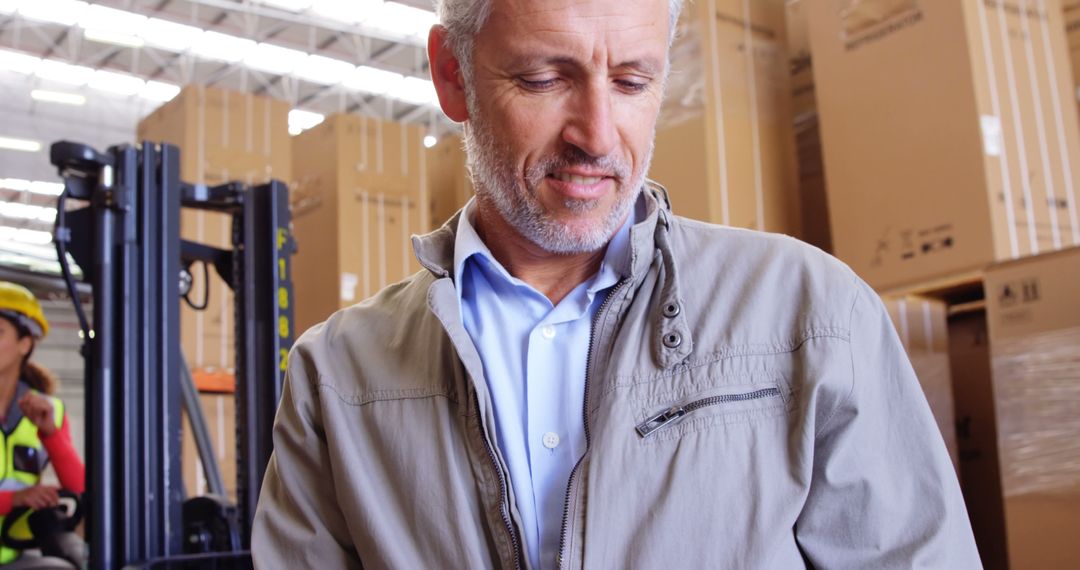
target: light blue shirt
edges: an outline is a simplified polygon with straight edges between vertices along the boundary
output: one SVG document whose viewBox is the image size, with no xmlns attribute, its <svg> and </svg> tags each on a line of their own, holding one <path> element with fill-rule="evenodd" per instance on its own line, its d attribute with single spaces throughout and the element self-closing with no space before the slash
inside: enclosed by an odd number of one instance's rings
<svg viewBox="0 0 1080 570">
<path fill-rule="evenodd" d="M 629 230 L 635 215 L 631 215 L 610 242 L 598 272 L 568 294 L 556 305 L 528 284 L 510 275 L 491 253 L 472 225 L 476 201 L 470 201 L 460 218 L 456 235 L 454 264 L 464 325 L 479 353 L 494 409 L 498 444 L 510 472 L 510 480 L 522 521 L 526 551 L 534 568 L 555 567 L 570 472 L 586 449 L 583 415 L 586 367 L 593 318 L 611 287 L 629 273 Z"/>
</svg>

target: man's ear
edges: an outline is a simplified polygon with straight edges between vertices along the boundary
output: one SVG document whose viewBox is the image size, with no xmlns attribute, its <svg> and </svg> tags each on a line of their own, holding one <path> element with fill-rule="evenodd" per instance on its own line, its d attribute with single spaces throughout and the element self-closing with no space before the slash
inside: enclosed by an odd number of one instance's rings
<svg viewBox="0 0 1080 570">
<path fill-rule="evenodd" d="M 431 27 L 428 40 L 428 52 L 431 74 L 441 107 L 447 117 L 456 122 L 464 122 L 469 118 L 468 113 L 465 88 L 459 61 L 447 44 L 447 30 L 441 24 Z"/>
</svg>

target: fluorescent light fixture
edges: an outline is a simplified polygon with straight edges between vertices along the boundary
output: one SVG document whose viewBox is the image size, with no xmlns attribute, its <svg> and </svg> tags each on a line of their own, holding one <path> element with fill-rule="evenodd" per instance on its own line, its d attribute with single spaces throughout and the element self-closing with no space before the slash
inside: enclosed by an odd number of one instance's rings
<svg viewBox="0 0 1080 570">
<path fill-rule="evenodd" d="M 345 78 L 344 85 L 348 88 L 368 93 L 380 95 L 398 87 L 405 78 L 400 74 L 367 66 L 359 66 Z"/>
<path fill-rule="evenodd" d="M 40 78 L 73 85 L 80 86 L 86 84 L 94 74 L 94 70 L 88 67 L 64 63 L 59 61 L 46 59 L 41 61 L 34 73 Z"/>
<path fill-rule="evenodd" d="M 401 83 L 392 90 L 387 93 L 388 96 L 416 105 L 432 105 L 437 103 L 437 96 L 431 81 L 413 77 L 406 77 Z"/>
<path fill-rule="evenodd" d="M 204 31 L 199 28 L 157 18 L 150 18 L 146 23 L 145 27 L 140 31 L 141 36 L 147 45 L 177 52 L 185 52 L 197 44 Z"/>
<path fill-rule="evenodd" d="M 316 83 L 327 85 L 334 85 L 340 83 L 347 77 L 354 72 L 356 68 L 353 64 L 340 60 L 319 55 L 308 55 L 294 72 L 297 77 Z"/>
<path fill-rule="evenodd" d="M 45 207 L 15 202 L 5 202 L 0 204 L 0 215 L 11 218 L 37 220 L 48 222 L 54 221 L 56 216 L 56 209 L 51 207 Z"/>
<path fill-rule="evenodd" d="M 370 18 L 379 8 L 382 3 L 382 0 L 313 0 L 310 10 L 314 14 L 345 23 L 354 24 Z"/>
<path fill-rule="evenodd" d="M 300 12 L 310 7 L 312 3 L 312 0 L 256 0 L 257 3 L 294 12 Z"/>
<path fill-rule="evenodd" d="M 432 135 L 426 135 L 423 139 L 423 144 L 425 148 L 431 148 L 435 146 L 438 141 L 436 137 Z"/>
<path fill-rule="evenodd" d="M 121 95 L 133 95 L 142 91 L 145 85 L 145 81 L 137 77 L 104 70 L 97 70 L 89 82 L 89 87 L 100 90 Z"/>
<path fill-rule="evenodd" d="M 66 26 L 76 25 L 88 8 L 88 4 L 80 0 L 25 0 L 19 4 L 18 13 L 23 17 L 27 19 L 54 23 Z"/>
<path fill-rule="evenodd" d="M 79 21 L 80 26 L 86 29 L 94 29 L 125 33 L 140 29 L 147 22 L 147 17 L 136 13 L 95 4 L 90 6 L 82 15 Z"/>
<path fill-rule="evenodd" d="M 31 91 L 31 98 L 39 101 L 57 103 L 77 106 L 81 106 L 85 104 L 86 100 L 85 96 L 78 94 L 38 89 L 35 89 Z"/>
<path fill-rule="evenodd" d="M 95 28 L 86 28 L 83 33 L 85 39 L 96 42 L 135 48 L 142 47 L 145 43 L 141 37 L 126 33 L 103 29 Z"/>
<path fill-rule="evenodd" d="M 29 184 L 29 191 L 32 193 L 53 196 L 58 196 L 64 191 L 64 184 L 56 182 L 34 181 Z"/>
<path fill-rule="evenodd" d="M 298 109 L 291 109 L 288 115 L 288 122 L 291 131 L 294 126 L 301 131 L 309 129 L 323 122 L 326 117 L 321 114 L 309 111 Z"/>
<path fill-rule="evenodd" d="M 260 42 L 247 56 L 243 61 L 246 66 L 258 70 L 276 74 L 287 74 L 293 71 L 307 57 L 307 53 L 297 50 Z"/>
<path fill-rule="evenodd" d="M 9 239 L 23 243 L 45 245 L 53 242 L 52 234 L 49 232 L 20 228 L 11 233 Z"/>
<path fill-rule="evenodd" d="M 17 0 L 0 0 L 0 14 L 12 14 L 16 12 L 19 6 L 20 2 Z"/>
<path fill-rule="evenodd" d="M 42 60 L 40 58 L 17 52 L 5 50 L 0 50 L 0 69 L 4 69 L 18 73 L 25 74 L 33 74 Z"/>
<path fill-rule="evenodd" d="M 23 179 L 11 178 L 0 179 L 0 188 L 19 191 L 29 191 L 31 185 L 31 181 Z"/>
<path fill-rule="evenodd" d="M 394 2 L 385 2 L 370 18 L 364 21 L 365 26 L 396 35 L 418 38 L 426 38 L 431 27 L 438 22 L 436 14 L 430 11 Z"/>
<path fill-rule="evenodd" d="M 212 31 L 205 31 L 191 49 L 194 54 L 208 58 L 233 63 L 243 60 L 257 43 L 252 40 Z"/>
<path fill-rule="evenodd" d="M 167 102 L 171 100 L 180 93 L 181 89 L 179 86 L 150 79 L 139 93 L 139 96 L 149 100 L 161 102 Z"/>
<path fill-rule="evenodd" d="M 24 139 L 5 137 L 0 137 L 0 149 L 15 150 L 29 152 L 36 152 L 41 150 L 41 143 L 36 141 Z"/>
</svg>

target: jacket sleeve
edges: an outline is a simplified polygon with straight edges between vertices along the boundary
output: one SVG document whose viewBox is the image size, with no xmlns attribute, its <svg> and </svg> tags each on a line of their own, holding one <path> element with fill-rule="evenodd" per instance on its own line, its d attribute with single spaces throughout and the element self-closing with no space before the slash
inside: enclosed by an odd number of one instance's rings
<svg viewBox="0 0 1080 570">
<path fill-rule="evenodd" d="M 64 489 L 77 494 L 82 494 L 85 490 L 85 470 L 84 465 L 73 445 L 70 433 L 70 424 L 66 413 L 63 418 L 61 428 L 48 435 L 41 438 L 42 443 L 48 453 L 59 482 Z"/>
<path fill-rule="evenodd" d="M 878 296 L 860 281 L 850 317 L 850 387 L 828 419 L 816 427 L 810 490 L 795 528 L 797 541 L 808 560 L 815 568 L 981 568 L 980 562 L 955 471 L 913 369 Z"/>
<path fill-rule="evenodd" d="M 256 568 L 360 568 L 361 564 L 351 542 L 344 517 L 338 506 L 316 384 L 318 377 L 310 357 L 299 343 L 292 352 L 273 431 L 274 450 L 266 471 L 254 520 L 251 551 Z"/>
</svg>

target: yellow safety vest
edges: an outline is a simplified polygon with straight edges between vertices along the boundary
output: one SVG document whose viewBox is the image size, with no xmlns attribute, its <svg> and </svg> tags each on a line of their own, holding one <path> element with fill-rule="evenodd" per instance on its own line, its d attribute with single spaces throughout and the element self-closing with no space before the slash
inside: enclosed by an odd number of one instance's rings
<svg viewBox="0 0 1080 570">
<path fill-rule="evenodd" d="M 43 445 L 38 435 L 38 428 L 24 416 L 9 435 L 0 431 L 0 455 L 0 463 L 3 467 L 3 471 L 0 475 L 0 488 L 7 490 L 21 490 L 37 484 L 45 467 L 46 459 Z M 33 538 L 27 522 L 31 511 L 27 511 L 13 525 L 9 533 L 12 538 L 25 539 Z M 56 397 L 46 396 L 52 401 L 56 429 L 61 429 L 64 416 L 64 407 L 62 401 Z M 7 564 L 19 557 L 20 551 L 0 544 L 0 564 Z M 6 517 L 0 515 L 0 526 Z M 37 465 L 27 465 L 29 461 Z"/>
</svg>

